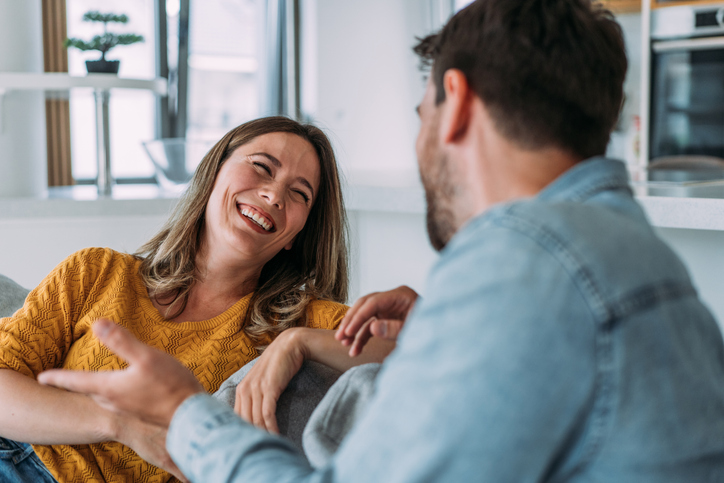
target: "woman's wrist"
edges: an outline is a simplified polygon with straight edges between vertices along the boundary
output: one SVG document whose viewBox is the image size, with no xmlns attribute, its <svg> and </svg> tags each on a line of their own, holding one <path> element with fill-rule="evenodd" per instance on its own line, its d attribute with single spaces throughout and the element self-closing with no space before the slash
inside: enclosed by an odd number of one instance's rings
<svg viewBox="0 0 724 483">
<path fill-rule="evenodd" d="M 308 343 L 308 338 L 312 329 L 301 327 L 295 327 L 286 330 L 279 335 L 277 339 L 283 346 L 286 352 L 299 352 L 305 360 L 309 359 L 311 357 L 309 344 Z"/>
</svg>

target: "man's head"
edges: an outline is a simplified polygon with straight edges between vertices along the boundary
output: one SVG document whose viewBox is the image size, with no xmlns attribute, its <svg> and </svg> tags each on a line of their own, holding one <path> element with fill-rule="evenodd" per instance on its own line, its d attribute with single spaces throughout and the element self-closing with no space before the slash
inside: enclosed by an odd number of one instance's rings
<svg viewBox="0 0 724 483">
<path fill-rule="evenodd" d="M 469 92 L 481 102 L 497 133 L 517 148 L 528 151 L 555 149 L 568 154 L 572 159 L 580 160 L 604 153 L 622 104 L 623 86 L 627 65 L 621 29 L 608 11 L 588 0 L 477 0 L 454 16 L 440 32 L 422 39 L 414 49 L 424 62 L 432 66 L 427 97 L 434 96 L 427 104 L 437 110 L 445 103 L 452 84 L 446 82 L 446 73 L 458 72 Z M 455 185 L 442 186 L 445 177 L 453 179 L 455 160 L 448 159 L 437 129 L 438 120 L 431 114 L 426 122 L 422 112 L 423 125 L 418 143 L 420 169 L 428 200 L 428 226 L 434 248 L 442 248 L 459 226 L 450 226 L 450 212 L 455 210 L 449 197 L 463 188 Z"/>
</svg>

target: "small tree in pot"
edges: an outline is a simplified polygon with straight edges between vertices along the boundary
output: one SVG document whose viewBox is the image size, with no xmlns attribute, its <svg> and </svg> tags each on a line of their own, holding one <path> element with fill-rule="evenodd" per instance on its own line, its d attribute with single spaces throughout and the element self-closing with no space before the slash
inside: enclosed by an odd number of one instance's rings
<svg viewBox="0 0 724 483">
<path fill-rule="evenodd" d="M 83 21 L 103 23 L 104 30 L 103 34 L 94 36 L 90 41 L 86 41 L 76 38 L 68 38 L 64 43 L 65 47 L 73 47 L 83 51 L 96 50 L 101 52 L 101 59 L 94 61 L 86 61 L 86 66 L 89 73 L 93 72 L 110 73 L 117 74 L 120 66 L 120 61 L 116 60 L 106 60 L 105 56 L 108 51 L 119 45 L 130 45 L 144 40 L 142 36 L 135 34 L 117 34 L 108 32 L 108 23 L 119 23 L 124 24 L 128 22 L 128 16 L 124 14 L 119 15 L 111 13 L 102 13 L 98 11 L 89 11 L 83 15 Z"/>
</svg>

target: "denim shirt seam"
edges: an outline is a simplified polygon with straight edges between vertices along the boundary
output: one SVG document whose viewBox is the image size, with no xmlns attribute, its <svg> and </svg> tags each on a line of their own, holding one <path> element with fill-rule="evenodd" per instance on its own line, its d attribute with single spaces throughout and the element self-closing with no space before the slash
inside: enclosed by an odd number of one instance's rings
<svg viewBox="0 0 724 483">
<path fill-rule="evenodd" d="M 594 462 L 604 444 L 614 416 L 614 402 L 617 383 L 614 360 L 613 331 L 619 321 L 660 301 L 695 295 L 697 290 L 690 284 L 675 280 L 664 280 L 656 284 L 647 285 L 640 289 L 607 301 L 584 261 L 570 249 L 567 243 L 553 231 L 526 218 L 514 205 L 510 205 L 488 220 L 488 226 L 495 225 L 513 230 L 529 238 L 549 253 L 568 273 L 574 285 L 578 287 L 592 314 L 595 322 L 595 348 L 596 370 L 592 408 L 588 427 L 581 439 L 582 450 L 580 462 L 572 472 L 579 472 Z"/>
<path fill-rule="evenodd" d="M 619 190 L 626 190 L 627 192 L 632 194 L 631 188 L 627 184 L 623 184 L 619 176 L 611 176 L 607 178 L 589 186 L 583 187 L 579 190 L 574 191 L 568 201 L 579 202 L 584 202 L 594 196 L 594 195 L 604 191 Z"/>
<path fill-rule="evenodd" d="M 612 420 L 613 410 L 613 395 L 615 391 L 615 376 L 613 364 L 613 339 L 611 335 L 613 315 L 594 281 L 590 271 L 569 249 L 566 243 L 553 232 L 538 224 L 533 223 L 516 213 L 512 206 L 494 219 L 489 220 L 491 224 L 514 230 L 532 240 L 559 262 L 569 275 L 574 286 L 578 286 L 584 300 L 591 311 L 595 324 L 595 358 L 596 374 L 594 380 L 593 401 L 589 425 L 581 439 L 582 451 L 581 460 L 575 471 L 580 471 L 594 460 L 603 444 Z"/>
<path fill-rule="evenodd" d="M 556 180 L 538 195 L 539 199 L 552 201 L 560 199 L 577 202 L 582 202 L 601 191 L 625 189 L 632 194 L 625 171 L 603 164 L 586 162 L 584 166 L 576 166 Z M 582 178 L 584 173 L 588 174 L 587 178 Z"/>
</svg>

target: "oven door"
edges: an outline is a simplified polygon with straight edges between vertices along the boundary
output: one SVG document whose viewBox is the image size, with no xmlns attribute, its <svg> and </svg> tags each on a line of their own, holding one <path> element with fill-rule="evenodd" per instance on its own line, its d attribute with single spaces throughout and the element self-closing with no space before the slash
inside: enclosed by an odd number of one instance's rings
<svg viewBox="0 0 724 483">
<path fill-rule="evenodd" d="M 693 157 L 721 158 L 724 163 L 724 36 L 659 41 L 653 42 L 649 154 L 653 164 L 658 158 Z"/>
</svg>

